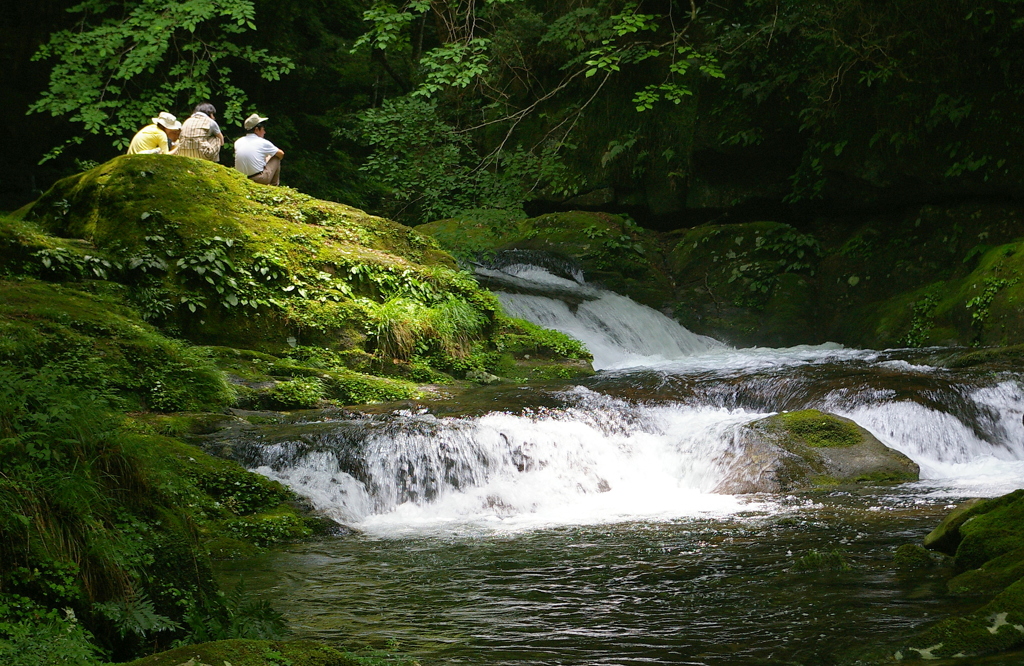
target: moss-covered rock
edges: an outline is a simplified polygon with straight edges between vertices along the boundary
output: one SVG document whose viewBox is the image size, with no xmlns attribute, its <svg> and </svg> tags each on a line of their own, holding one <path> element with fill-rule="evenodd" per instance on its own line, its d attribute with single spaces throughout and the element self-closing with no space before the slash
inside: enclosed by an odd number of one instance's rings
<svg viewBox="0 0 1024 666">
<path fill-rule="evenodd" d="M 991 597 L 1018 580 L 1024 577 L 1024 549 L 1015 549 L 987 561 L 978 568 L 968 570 L 952 578 L 947 584 L 947 588 L 951 594 L 962 596 L 987 596 Z"/>
<path fill-rule="evenodd" d="M 820 244 L 814 236 L 800 232 L 789 225 L 767 221 L 730 225 L 707 225 L 673 233 L 674 241 L 667 257 L 670 274 L 677 285 L 675 315 L 686 328 L 738 345 L 784 346 L 813 341 L 808 339 L 814 328 L 815 302 L 811 280 L 819 258 Z"/>
<path fill-rule="evenodd" d="M 885 446 L 867 431 L 845 418 L 811 409 L 781 414 L 756 421 L 742 427 L 735 440 L 736 444 L 730 455 L 725 476 L 715 489 L 718 493 L 785 492 L 793 489 L 837 485 L 847 483 L 892 483 L 917 480 L 919 467 L 904 455 Z"/>
<path fill-rule="evenodd" d="M 918 544 L 904 544 L 899 547 L 894 554 L 893 563 L 896 568 L 901 570 L 910 571 L 929 568 L 935 566 L 936 563 L 933 555 L 925 548 Z"/>
<path fill-rule="evenodd" d="M 955 564 L 959 570 L 964 571 L 980 567 L 984 564 L 1009 552 L 1024 549 L 1024 502 L 1023 493 L 1013 499 L 985 510 L 977 512 L 962 523 L 959 528 L 961 539 L 955 554 Z"/>
<path fill-rule="evenodd" d="M 899 646 L 890 652 L 894 660 L 924 660 L 948 658 L 961 658 L 988 655 L 1011 650 L 1024 645 L 1024 581 L 1017 581 L 1005 589 L 991 601 L 972 613 L 942 621 Z"/>
<path fill-rule="evenodd" d="M 654 308 L 664 308 L 671 304 L 674 285 L 664 268 L 664 255 L 660 238 L 656 233 L 640 228 L 629 217 L 600 213 L 574 211 L 543 215 L 535 218 L 495 221 L 468 216 L 438 221 L 416 227 L 418 231 L 433 236 L 443 248 L 464 259 L 481 259 L 500 250 L 530 250 L 556 254 L 577 261 L 588 279 Z"/>
<path fill-rule="evenodd" d="M 406 227 L 343 205 L 321 201 L 286 188 L 270 188 L 253 183 L 237 172 L 212 163 L 185 158 L 155 159 L 150 156 L 119 157 L 90 171 L 60 181 L 24 214 L 25 221 L 52 235 L 82 239 L 110 265 L 106 273 L 126 285 L 143 314 L 155 320 L 175 322 L 191 340 L 276 351 L 286 350 L 289 338 L 344 347 L 365 338 L 365 323 L 373 314 L 359 298 L 374 304 L 411 293 L 427 305 L 455 296 L 471 302 L 487 317 L 493 305 L 457 270 L 451 257 L 439 249 L 434 241 Z M 41 277 L 74 262 L 36 251 Z"/>
<path fill-rule="evenodd" d="M 947 582 L 950 594 L 990 599 L 974 612 L 941 621 L 897 645 L 875 651 L 859 663 L 886 663 L 905 660 L 981 657 L 1024 648 L 1024 506 L 1024 489 L 1000 497 L 966 502 L 955 508 L 926 539 L 927 548 L 955 556 L 954 565 L 961 573 Z M 908 544 L 900 549 L 909 552 L 914 546 Z"/>
<path fill-rule="evenodd" d="M 16 218 L 0 217 L 0 272 L 27 284 L 36 279 L 36 290 L 20 287 L 25 299 L 8 298 L 31 330 L 36 301 L 54 301 L 49 293 L 58 279 L 78 291 L 87 288 L 110 306 L 88 316 L 91 303 L 64 303 L 67 321 L 105 322 L 105 312 L 120 309 L 113 321 L 142 319 L 193 343 L 215 343 L 214 356 L 231 378 L 238 406 L 282 409 L 305 408 L 333 401 L 350 404 L 409 398 L 417 394 L 414 382 L 446 383 L 470 370 L 485 371 L 497 349 L 494 337 L 509 327 L 494 296 L 480 289 L 433 240 L 411 229 L 339 204 L 320 201 L 288 189 L 260 186 L 219 165 L 187 158 L 122 157 L 60 182 Z M 158 400 L 137 402 L 136 408 L 179 410 L 213 406 L 198 403 L 204 392 L 185 391 L 177 401 L 161 395 Z M 294 351 L 313 348 L 335 355 L 328 367 L 298 358 Z M 126 375 L 165 393 L 176 385 L 140 373 Z M 231 403 L 231 386 L 222 385 L 221 403 Z M 555 367 L 564 358 L 550 353 L 543 358 Z M 391 376 L 377 381 L 366 374 Z M 194 394 L 193 404 L 180 404 Z"/>
<path fill-rule="evenodd" d="M 114 293 L 108 293 L 105 283 L 62 285 L 28 279 L 0 281 L 0 362 L 25 368 L 38 369 L 45 367 L 63 374 L 73 384 L 110 395 L 123 408 L 132 410 L 181 411 L 221 408 L 234 401 L 234 391 L 207 355 L 200 350 L 166 336 L 144 321 Z"/>
<path fill-rule="evenodd" d="M 940 522 L 940 524 L 925 537 L 924 542 L 925 547 L 951 556 L 955 556 L 964 537 L 961 529 L 964 524 L 975 517 L 1017 502 L 1024 497 L 1024 488 L 996 498 L 974 498 L 960 504 Z"/>
</svg>

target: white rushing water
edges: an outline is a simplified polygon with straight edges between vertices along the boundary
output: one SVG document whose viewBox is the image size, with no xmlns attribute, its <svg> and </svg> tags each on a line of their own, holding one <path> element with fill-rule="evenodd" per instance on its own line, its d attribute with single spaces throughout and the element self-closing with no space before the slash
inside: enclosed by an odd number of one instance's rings
<svg viewBox="0 0 1024 666">
<path fill-rule="evenodd" d="M 342 438 L 327 426 L 313 438 L 263 445 L 258 471 L 283 482 L 340 522 L 382 534 L 465 526 L 501 530 L 639 520 L 662 520 L 770 509 L 771 500 L 718 495 L 712 492 L 728 473 L 740 426 L 772 414 L 773 389 L 810 368 L 854 364 L 926 383 L 913 397 L 852 382 L 809 398 L 797 408 L 815 407 L 846 416 L 921 465 L 921 493 L 995 495 L 1024 485 L 1024 394 L 1018 377 L 971 387 L 943 381 L 947 371 L 900 360 L 885 360 L 880 352 L 847 349 L 835 344 L 777 349 L 732 349 L 709 338 L 695 335 L 657 312 L 621 296 L 521 265 L 504 271 L 536 292 L 546 285 L 584 299 L 574 308 L 561 300 L 538 295 L 500 294 L 507 312 L 583 340 L 595 356 L 595 366 L 629 377 L 625 369 L 658 372 L 666 381 L 711 374 L 710 384 L 725 382 L 731 392 L 751 387 L 761 391 L 760 408 L 725 407 L 713 401 L 663 399 L 651 404 L 625 401 L 579 386 L 560 395 L 566 407 L 523 414 L 496 412 L 473 418 L 437 418 L 428 414 L 401 414 L 368 424 Z"/>
<path fill-rule="evenodd" d="M 577 406 L 525 415 L 493 413 L 477 418 L 436 418 L 428 414 L 401 416 L 392 428 L 368 432 L 360 455 L 368 463 L 361 480 L 339 470 L 338 454 L 327 447 L 296 457 L 287 444 L 265 449 L 266 459 L 287 458 L 288 464 L 262 466 L 259 471 L 286 484 L 340 521 L 366 529 L 388 531 L 467 523 L 513 529 L 566 524 L 590 524 L 642 519 L 663 520 L 712 513 L 732 513 L 748 505 L 746 499 L 710 493 L 723 476 L 723 454 L 731 447 L 737 425 L 765 415 L 717 408 L 681 408 L 676 405 L 639 407 L 578 387 L 565 396 Z"/>
<path fill-rule="evenodd" d="M 646 366 L 724 348 L 723 344 L 709 337 L 697 335 L 657 311 L 618 294 L 555 276 L 542 269 L 529 266 L 513 266 L 500 271 L 506 278 L 538 290 L 546 287 L 587 299 L 574 306 L 562 300 L 539 295 L 498 292 L 499 299 L 508 314 L 567 334 L 583 342 L 594 357 L 593 367 L 597 370 Z"/>
</svg>

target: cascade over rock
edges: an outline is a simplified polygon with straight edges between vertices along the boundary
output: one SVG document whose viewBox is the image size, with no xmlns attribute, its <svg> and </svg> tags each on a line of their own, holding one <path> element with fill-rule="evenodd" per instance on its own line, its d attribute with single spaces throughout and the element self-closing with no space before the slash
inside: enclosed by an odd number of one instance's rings
<svg viewBox="0 0 1024 666">
<path fill-rule="evenodd" d="M 470 259 L 512 249 L 544 250 L 577 260 L 590 280 L 671 316 L 688 329 L 735 346 L 788 346 L 832 341 L 863 348 L 916 347 L 935 345 L 1009 346 L 1024 343 L 1024 217 L 1014 204 L 970 200 L 947 205 L 913 205 L 902 211 L 865 214 L 856 220 L 824 217 L 788 223 L 772 220 L 707 223 L 662 234 L 639 226 L 624 216 L 576 211 L 508 221 L 502 225 L 487 224 L 469 216 L 438 221 L 418 227 L 459 258 Z"/>
</svg>

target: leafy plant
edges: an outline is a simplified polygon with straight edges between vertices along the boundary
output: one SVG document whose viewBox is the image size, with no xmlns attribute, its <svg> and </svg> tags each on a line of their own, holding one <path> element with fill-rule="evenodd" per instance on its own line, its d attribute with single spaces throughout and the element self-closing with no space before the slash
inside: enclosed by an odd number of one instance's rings
<svg viewBox="0 0 1024 666">
<path fill-rule="evenodd" d="M 0 595 L 0 661 L 7 666 L 38 666 L 43 665 L 91 666 L 100 664 L 100 650 L 92 642 L 93 636 L 78 621 L 73 611 L 69 609 L 59 612 L 55 610 L 46 610 L 33 605 L 28 599 Z"/>
<path fill-rule="evenodd" d="M 812 548 L 808 553 L 797 558 L 793 563 L 790 571 L 797 572 L 844 571 L 852 568 L 845 553 L 837 549 L 830 551 L 820 551 Z"/>
<path fill-rule="evenodd" d="M 932 328 L 935 310 L 940 300 L 940 293 L 937 289 L 926 293 L 912 305 L 913 317 L 908 331 L 899 343 L 908 347 L 922 347 L 926 340 L 928 332 Z"/>
<path fill-rule="evenodd" d="M 257 599 L 247 593 L 243 579 L 224 597 L 224 613 L 220 615 L 209 615 L 194 613 L 185 616 L 191 633 L 179 643 L 184 644 L 199 643 L 230 639 L 277 640 L 284 638 L 290 633 L 283 615 L 272 608 L 266 600 Z"/>
<path fill-rule="evenodd" d="M 300 377 L 287 381 L 277 383 L 270 395 L 272 401 L 282 409 L 303 408 L 313 408 L 323 399 L 325 392 L 323 383 L 319 379 L 311 377 Z"/>
<path fill-rule="evenodd" d="M 134 634 L 140 638 L 144 638 L 155 633 L 180 629 L 181 625 L 167 617 L 156 612 L 154 604 L 144 592 L 135 592 L 122 599 L 96 604 L 94 608 L 115 624 L 121 635 Z"/>
<path fill-rule="evenodd" d="M 1019 283 L 1020 278 L 1009 279 L 993 277 L 988 277 L 983 280 L 982 291 L 967 301 L 966 306 L 971 312 L 972 325 L 980 331 L 984 326 L 990 314 L 989 308 L 996 296 L 1003 288 Z"/>
<path fill-rule="evenodd" d="M 154 117 L 158 112 L 189 106 L 212 97 L 214 92 L 227 100 L 223 118 L 231 122 L 243 117 L 248 98 L 232 76 L 239 65 L 254 69 L 265 80 L 274 81 L 294 67 L 292 61 L 246 43 L 245 34 L 256 30 L 255 3 L 251 0 L 184 0 L 171 5 L 153 0 L 84 0 L 68 10 L 80 16 L 74 28 L 57 32 L 35 53 L 34 60 L 54 60 L 47 89 L 29 111 L 67 117 L 73 123 L 80 124 L 84 133 L 77 134 L 69 143 L 82 143 L 85 133 L 111 136 L 116 147 L 123 150 L 139 126 L 140 119 Z M 68 144 L 60 145 L 48 154 L 44 160 L 57 156 Z"/>
</svg>

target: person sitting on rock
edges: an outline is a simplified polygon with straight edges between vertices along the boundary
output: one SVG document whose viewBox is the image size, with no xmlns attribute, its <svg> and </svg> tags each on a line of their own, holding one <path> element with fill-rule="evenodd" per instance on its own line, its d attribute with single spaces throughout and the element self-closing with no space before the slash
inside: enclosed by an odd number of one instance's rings
<svg viewBox="0 0 1024 666">
<path fill-rule="evenodd" d="M 275 186 L 279 185 L 281 160 L 285 153 L 265 138 L 266 130 L 263 124 L 268 118 L 253 114 L 244 121 L 244 127 L 248 133 L 234 143 L 235 159 L 235 168 L 254 181 L 263 184 Z"/>
<path fill-rule="evenodd" d="M 210 102 L 204 102 L 197 105 L 192 114 L 182 125 L 180 141 L 175 154 L 182 156 L 190 157 L 218 162 L 220 150 L 224 142 L 224 135 L 215 119 L 216 109 Z"/>
<path fill-rule="evenodd" d="M 173 115 L 167 112 L 162 112 L 156 117 L 151 119 L 152 123 L 142 128 L 133 138 L 127 151 L 127 155 L 142 154 L 168 154 L 172 153 L 174 143 L 179 137 L 182 125 Z"/>
</svg>

